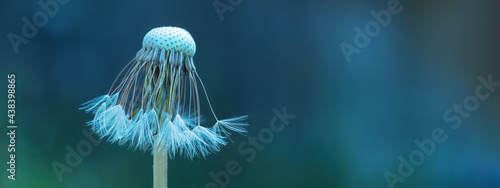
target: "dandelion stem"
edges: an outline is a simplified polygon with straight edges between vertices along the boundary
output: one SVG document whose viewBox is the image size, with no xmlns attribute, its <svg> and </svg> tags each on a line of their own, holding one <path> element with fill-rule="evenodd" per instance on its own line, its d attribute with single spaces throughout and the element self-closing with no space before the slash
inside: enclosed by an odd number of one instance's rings
<svg viewBox="0 0 500 188">
<path fill-rule="evenodd" d="M 171 114 L 172 110 L 169 108 L 170 106 L 169 100 L 166 100 L 164 104 L 163 101 L 166 98 L 164 89 L 161 84 L 165 79 L 165 71 L 160 71 L 161 73 L 155 76 L 155 70 L 161 67 L 156 67 L 149 70 L 146 76 L 146 82 L 153 80 L 157 80 L 157 82 L 153 84 L 151 96 L 151 99 L 154 104 L 152 107 L 158 112 L 160 112 L 159 123 L 160 121 L 159 127 L 157 127 L 156 134 L 160 130 L 162 125 L 164 121 L 168 121 L 167 117 L 162 116 L 164 111 Z M 153 153 L 153 168 L 154 188 L 167 188 L 168 184 L 168 152 L 160 144 L 154 144 Z M 154 136 L 155 142 L 158 138 L 158 135 Z M 165 83 L 168 85 L 169 83 Z"/>
<path fill-rule="evenodd" d="M 166 152 L 160 151 L 159 145 L 155 145 L 153 152 L 153 160 L 154 160 L 153 164 L 154 184 L 154 188 L 167 188 L 167 184 L 168 176 L 167 178 L 168 166 L 168 155 Z"/>
</svg>

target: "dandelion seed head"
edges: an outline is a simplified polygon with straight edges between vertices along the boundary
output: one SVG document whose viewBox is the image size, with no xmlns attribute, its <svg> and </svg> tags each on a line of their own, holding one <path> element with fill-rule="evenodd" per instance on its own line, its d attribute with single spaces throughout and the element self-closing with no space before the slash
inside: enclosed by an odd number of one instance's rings
<svg viewBox="0 0 500 188">
<path fill-rule="evenodd" d="M 151 30 L 145 35 L 142 48 L 138 51 L 134 59 L 122 70 L 121 82 L 117 82 L 117 86 L 112 88 L 108 94 L 91 100 L 83 105 L 81 110 L 94 114 L 94 119 L 88 123 L 92 130 L 102 138 L 106 137 L 109 142 L 121 145 L 129 145 L 130 149 L 150 150 L 155 146 L 172 157 L 182 155 L 189 158 L 198 157 L 204 157 L 209 154 L 219 151 L 221 147 L 227 144 L 226 138 L 231 135 L 229 131 L 246 134 L 245 127 L 249 125 L 245 122 L 246 116 L 218 120 L 213 110 L 203 83 L 196 70 L 193 59 L 196 49 L 195 43 L 191 35 L 186 30 L 176 27 L 159 27 Z M 206 98 L 216 122 L 212 127 L 203 126 L 199 94 L 201 90 Z M 202 86 L 200 90 L 197 86 Z"/>
<path fill-rule="evenodd" d="M 145 36 L 142 44 L 144 48 L 152 49 L 157 48 L 162 49 L 168 51 L 172 51 L 181 52 L 186 55 L 192 57 L 195 55 L 196 49 L 196 45 L 194 40 L 188 31 L 181 28 L 176 27 L 172 27 L 161 27 L 155 28 L 148 32 Z"/>
</svg>

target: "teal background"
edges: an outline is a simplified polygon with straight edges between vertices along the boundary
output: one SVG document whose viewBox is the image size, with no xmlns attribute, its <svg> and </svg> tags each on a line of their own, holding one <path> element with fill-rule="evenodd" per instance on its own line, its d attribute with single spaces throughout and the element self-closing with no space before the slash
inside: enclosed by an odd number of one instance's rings
<svg viewBox="0 0 500 188">
<path fill-rule="evenodd" d="M 51 166 L 53 162 L 66 163 L 66 146 L 73 148 L 81 141 L 87 139 L 81 132 L 92 116 L 77 110 L 81 103 L 107 92 L 115 77 L 141 47 L 142 38 L 150 29 L 160 26 L 177 26 L 187 29 L 196 41 L 197 51 L 194 60 L 217 115 L 225 118 L 249 114 L 249 136 L 257 136 L 275 116 L 272 110 L 287 107 L 288 113 L 298 115 L 261 150 L 251 162 L 246 161 L 248 155 L 241 155 L 236 148 L 249 138 L 239 135 L 232 135 L 233 143 L 223 148 L 221 152 L 203 159 L 177 158 L 169 161 L 169 187 L 203 187 L 213 180 L 208 173 L 224 170 L 228 161 L 236 160 L 242 169 L 241 173 L 231 177 L 227 187 L 243 188 L 258 187 L 282 188 L 289 187 L 389 187 L 384 176 L 385 171 L 397 173 L 399 154 L 406 158 L 416 147 L 413 140 L 429 138 L 434 129 L 443 128 L 447 138 L 403 183 L 397 183 L 395 187 L 500 187 L 500 115 L 500 91 L 494 91 L 455 131 L 443 118 L 443 113 L 474 93 L 479 83 L 476 77 L 492 75 L 493 79 L 500 81 L 500 23 L 500 2 L 489 0 L 441 0 L 401 1 L 402 13 L 393 16 L 389 25 L 383 28 L 359 54 L 352 55 L 352 62 L 348 64 L 339 47 L 342 41 L 353 44 L 355 26 L 363 28 L 372 18 L 369 11 L 386 9 L 387 1 L 282 1 L 243 1 L 224 14 L 224 20 L 220 20 L 211 1 L 91 1 L 73 0 L 61 6 L 57 14 L 15 53 L 7 37 L 9 31 L 21 35 L 22 17 L 30 18 L 41 9 L 35 0 L 0 1 L 0 75 L 3 79 L 0 92 L 0 125 L 7 126 L 7 74 L 16 73 L 16 121 L 19 127 L 16 131 L 16 181 L 7 180 L 7 128 L 2 128 L 0 144 L 0 186 L 9 188 L 152 187 L 152 157 L 149 152 L 132 151 L 104 141 L 96 147 L 60 182 Z M 202 113 L 210 118 L 210 109 L 203 103 Z"/>
</svg>

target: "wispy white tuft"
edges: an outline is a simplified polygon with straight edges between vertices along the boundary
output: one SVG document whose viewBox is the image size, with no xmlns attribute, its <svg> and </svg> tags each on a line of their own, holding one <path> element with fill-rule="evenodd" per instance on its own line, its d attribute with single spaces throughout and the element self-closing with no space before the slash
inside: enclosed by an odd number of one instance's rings
<svg viewBox="0 0 500 188">
<path fill-rule="evenodd" d="M 79 110 L 85 110 L 86 114 L 87 113 L 95 114 L 98 109 L 103 103 L 107 103 L 108 106 L 116 105 L 116 102 L 118 97 L 118 93 L 111 96 L 107 95 L 100 96 L 90 100 L 89 101 L 82 104 L 82 107 L 79 108 Z"/>
<path fill-rule="evenodd" d="M 208 128 L 198 125 L 191 129 L 184 118 L 177 114 L 173 121 L 165 121 L 165 122 L 159 132 L 156 143 L 164 152 L 168 152 L 170 156 L 174 157 L 177 155 L 182 155 L 189 158 L 200 157 L 204 157 L 212 153 L 219 151 L 221 147 L 227 144 L 225 137 L 215 132 L 212 128 Z"/>
<path fill-rule="evenodd" d="M 214 126 L 214 130 L 219 134 L 223 134 L 227 136 L 231 135 L 231 133 L 227 130 L 229 130 L 242 134 L 248 133 L 247 132 L 245 128 L 250 124 L 244 122 L 247 118 L 249 116 L 240 116 L 238 117 L 230 118 L 217 121 L 215 125 Z"/>
<path fill-rule="evenodd" d="M 156 144 L 164 152 L 168 152 L 169 156 L 174 157 L 178 155 L 184 156 L 189 158 L 200 157 L 205 157 L 210 154 L 220 151 L 221 147 L 227 145 L 226 138 L 230 134 L 228 130 L 240 133 L 246 133 L 245 127 L 249 125 L 243 122 L 248 117 L 244 116 L 220 120 L 212 127 L 205 127 L 195 124 L 195 119 L 191 117 L 182 117 L 177 113 L 173 120 L 164 117 L 171 117 L 170 114 L 163 113 L 163 121 L 161 125 L 156 111 L 152 110 L 144 111 L 142 108 L 135 112 L 133 117 L 128 116 L 121 105 L 116 104 L 116 95 L 110 96 L 106 95 L 93 99 L 85 104 L 80 110 L 95 114 L 94 119 L 87 123 L 92 130 L 102 138 L 107 138 L 107 141 L 121 145 L 128 145 L 128 149 L 148 151 Z"/>
</svg>

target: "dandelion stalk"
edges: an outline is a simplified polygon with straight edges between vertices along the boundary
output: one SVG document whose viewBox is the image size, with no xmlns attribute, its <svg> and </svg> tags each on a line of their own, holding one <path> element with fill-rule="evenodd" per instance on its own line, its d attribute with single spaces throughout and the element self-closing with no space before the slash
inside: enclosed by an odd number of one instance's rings
<svg viewBox="0 0 500 188">
<path fill-rule="evenodd" d="M 161 152 L 159 146 L 155 146 L 153 150 L 153 170 L 154 188 L 167 188 L 168 178 L 167 173 L 168 175 L 168 153 Z"/>
<path fill-rule="evenodd" d="M 219 151 L 221 147 L 227 144 L 226 140 L 231 131 L 244 134 L 248 125 L 245 121 L 248 116 L 243 116 L 219 120 L 215 114 L 202 81 L 196 70 L 193 59 L 196 49 L 195 43 L 188 31 L 175 27 L 158 27 L 148 32 L 143 40 L 143 47 L 139 50 L 134 58 L 117 77 L 122 79 L 114 89 L 112 85 L 108 94 L 93 99 L 83 104 L 80 109 L 95 115 L 88 124 L 94 132 L 102 138 L 107 137 L 107 141 L 121 145 L 128 145 L 130 149 L 147 151 L 152 150 L 153 160 L 154 188 L 167 188 L 168 159 L 180 155 L 190 158 L 203 157 Z M 201 85 L 213 116 L 216 122 L 212 127 L 202 126 L 198 85 Z"/>
</svg>

